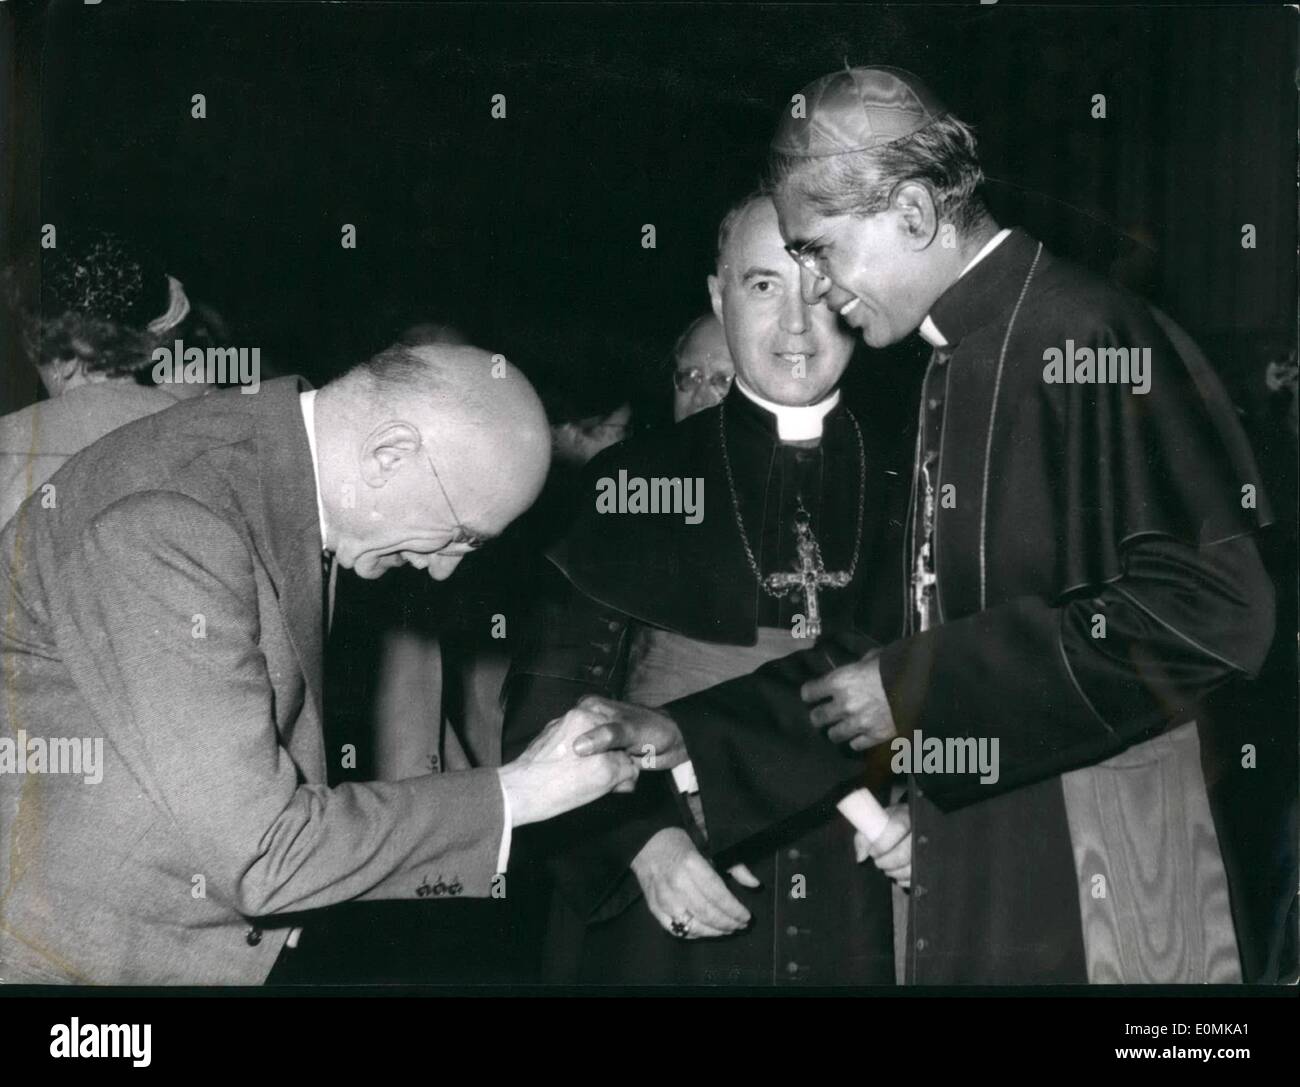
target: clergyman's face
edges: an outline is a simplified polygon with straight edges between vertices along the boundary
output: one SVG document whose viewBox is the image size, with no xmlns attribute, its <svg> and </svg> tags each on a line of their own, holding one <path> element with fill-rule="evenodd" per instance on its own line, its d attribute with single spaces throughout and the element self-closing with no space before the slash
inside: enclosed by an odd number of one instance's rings
<svg viewBox="0 0 1300 1087">
<path fill-rule="evenodd" d="M 937 292 L 928 287 L 926 257 L 910 239 L 901 214 L 893 207 L 869 216 L 823 216 L 786 186 L 776 196 L 780 230 L 785 242 L 816 257 L 821 276 L 801 268 L 802 297 L 841 317 L 846 324 L 858 330 L 867 345 L 880 348 L 901 340 L 916 329 L 929 311 Z"/>
<path fill-rule="evenodd" d="M 767 198 L 753 202 L 732 229 L 716 275 L 708 278 L 714 312 L 722 323 L 736 373 L 749 388 L 768 399 L 781 404 L 800 405 L 819 402 L 837 386 L 854 348 L 851 335 L 841 326 L 838 315 L 824 306 L 806 303 L 800 293 L 800 268 L 785 250 L 774 205 Z"/>
</svg>

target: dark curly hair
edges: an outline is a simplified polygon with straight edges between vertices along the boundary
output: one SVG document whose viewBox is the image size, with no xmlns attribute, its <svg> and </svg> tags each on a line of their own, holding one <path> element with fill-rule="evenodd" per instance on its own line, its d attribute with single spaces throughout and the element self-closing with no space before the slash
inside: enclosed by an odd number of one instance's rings
<svg viewBox="0 0 1300 1087">
<path fill-rule="evenodd" d="M 169 309 L 169 282 L 162 266 L 132 247 L 122 237 L 105 231 L 71 238 L 68 243 L 42 253 L 39 306 L 24 305 L 15 294 L 16 275 L 11 271 L 7 278 L 11 302 L 18 308 L 26 351 L 38 365 L 72 357 L 82 360 L 88 370 L 116 378 L 139 374 L 149 369 L 152 351 L 168 334 L 151 334 L 147 325 Z"/>
</svg>

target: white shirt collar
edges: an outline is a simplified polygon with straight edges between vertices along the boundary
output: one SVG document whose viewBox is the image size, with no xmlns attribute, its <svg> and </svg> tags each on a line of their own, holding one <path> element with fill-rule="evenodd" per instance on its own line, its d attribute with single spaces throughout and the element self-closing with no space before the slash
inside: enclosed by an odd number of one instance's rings
<svg viewBox="0 0 1300 1087">
<path fill-rule="evenodd" d="M 314 400 L 318 390 L 310 390 L 300 394 L 300 407 L 306 431 L 312 463 L 322 548 L 324 552 L 327 538 L 327 525 L 320 484 L 317 444 L 314 427 Z"/>
<path fill-rule="evenodd" d="M 1004 241 L 1011 232 L 1010 228 L 1003 228 L 990 239 L 981 249 L 965 266 L 959 274 L 958 279 L 962 277 Z M 934 347 L 944 347 L 948 345 L 948 341 L 934 323 L 931 317 L 927 314 L 919 328 L 920 335 Z"/>
<path fill-rule="evenodd" d="M 838 389 L 814 405 L 783 405 L 767 400 L 752 390 L 737 375 L 735 383 L 740 392 L 753 402 L 776 417 L 778 438 L 783 441 L 793 441 L 815 439 L 822 435 L 824 417 L 839 403 L 840 393 Z"/>
</svg>

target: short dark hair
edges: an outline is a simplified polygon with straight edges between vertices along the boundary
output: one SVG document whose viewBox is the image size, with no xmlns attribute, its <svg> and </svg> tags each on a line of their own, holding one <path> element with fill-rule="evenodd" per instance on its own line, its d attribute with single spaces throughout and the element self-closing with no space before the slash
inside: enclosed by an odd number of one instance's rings
<svg viewBox="0 0 1300 1087">
<path fill-rule="evenodd" d="M 395 343 L 349 369 L 340 379 L 348 383 L 364 382 L 372 395 L 379 399 L 401 399 L 417 389 L 433 398 L 445 391 L 444 384 L 439 377 L 438 367 L 416 354 L 410 345 Z"/>
<path fill-rule="evenodd" d="M 912 134 L 878 148 L 813 158 L 776 154 L 769 160 L 767 188 L 772 191 L 791 191 L 824 215 L 871 215 L 886 210 L 896 185 L 909 180 L 924 181 L 933 192 L 939 217 L 964 232 L 983 221 L 987 214 L 979 191 L 985 179 L 978 160 L 975 135 L 971 127 L 952 114 L 944 114 Z"/>
</svg>

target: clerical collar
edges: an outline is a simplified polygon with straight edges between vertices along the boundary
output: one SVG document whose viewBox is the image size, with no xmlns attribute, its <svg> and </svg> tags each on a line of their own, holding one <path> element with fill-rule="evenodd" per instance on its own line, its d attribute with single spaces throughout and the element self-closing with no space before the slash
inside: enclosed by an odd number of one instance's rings
<svg viewBox="0 0 1300 1087">
<path fill-rule="evenodd" d="M 317 444 L 314 427 L 314 401 L 317 390 L 311 390 L 300 393 L 300 407 L 307 435 L 312 464 L 321 539 L 321 550 L 326 550 L 327 528 L 325 512 L 320 485 Z"/>
<path fill-rule="evenodd" d="M 1011 233 L 1010 228 L 1003 228 L 990 239 L 981 249 L 964 267 L 958 277 L 958 281 L 1003 242 Z M 949 345 L 949 341 L 938 328 L 930 314 L 926 315 L 919 328 L 920 335 L 934 347 L 945 347 Z"/>
<path fill-rule="evenodd" d="M 737 389 L 750 401 L 775 417 L 778 437 L 781 441 L 795 441 L 815 439 L 822 437 L 824 418 L 839 404 L 840 394 L 838 388 L 818 403 L 810 405 L 783 405 L 768 400 L 751 390 L 738 375 L 734 382 Z"/>
</svg>

